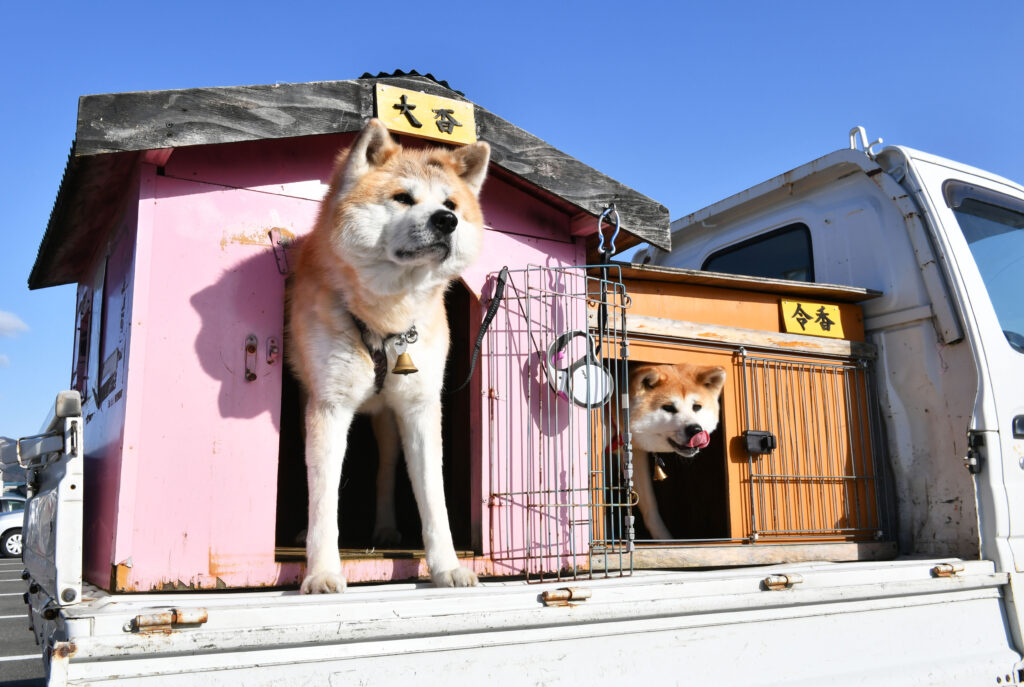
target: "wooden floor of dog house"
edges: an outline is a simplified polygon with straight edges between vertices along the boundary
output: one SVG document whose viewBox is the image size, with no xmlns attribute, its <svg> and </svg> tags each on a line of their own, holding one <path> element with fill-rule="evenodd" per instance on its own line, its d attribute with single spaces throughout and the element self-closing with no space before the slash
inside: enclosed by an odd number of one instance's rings
<svg viewBox="0 0 1024 687">
<path fill-rule="evenodd" d="M 637 542 L 633 557 L 633 567 L 637 569 L 678 568 L 693 568 L 760 565 L 806 562 L 831 562 L 888 560 L 898 555 L 896 542 L 835 542 L 771 544 L 702 544 L 666 542 Z"/>
<path fill-rule="evenodd" d="M 338 550 L 342 560 L 391 559 L 425 559 L 425 551 L 421 549 L 413 549 L 395 548 L 381 549 L 343 548 Z M 283 562 L 306 561 L 306 555 L 304 547 L 276 547 L 275 552 L 275 560 Z M 470 550 L 456 550 L 456 555 L 461 559 L 474 558 L 476 554 Z"/>
</svg>

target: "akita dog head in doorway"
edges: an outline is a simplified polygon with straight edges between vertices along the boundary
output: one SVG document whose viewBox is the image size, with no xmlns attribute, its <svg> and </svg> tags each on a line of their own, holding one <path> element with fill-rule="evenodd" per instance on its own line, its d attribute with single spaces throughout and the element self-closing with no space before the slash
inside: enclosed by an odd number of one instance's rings
<svg viewBox="0 0 1024 687">
<path fill-rule="evenodd" d="M 346 292 L 349 307 L 375 320 L 374 313 L 389 321 L 387 331 L 398 331 L 411 316 L 404 306 L 444 286 L 477 258 L 482 242 L 483 220 L 477 197 L 485 177 L 489 159 L 489 146 L 483 142 L 451 150 L 442 147 L 406 148 L 394 142 L 385 127 L 376 120 L 371 120 L 350 150 L 340 152 L 315 230 L 305 241 L 304 258 L 323 271 L 321 276 L 333 286 Z M 381 296 L 400 310 L 380 312 L 379 303 Z"/>
<path fill-rule="evenodd" d="M 673 365 L 643 365 L 632 368 L 629 377 L 629 424 L 634 455 L 635 484 L 639 500 L 638 505 L 648 530 L 655 539 L 673 538 L 659 514 L 653 488 L 650 460 L 652 454 L 676 454 L 685 458 L 692 458 L 710 442 L 709 435 L 718 427 L 720 398 L 726 379 L 725 369 L 720 366 L 704 366 L 684 363 Z"/>
<path fill-rule="evenodd" d="M 483 217 L 477 197 L 488 169 L 490 147 L 482 142 L 455 149 L 435 147 L 409 149 L 397 144 L 379 120 L 370 120 L 350 149 L 339 154 L 315 227 L 298 248 L 289 303 L 289 359 L 307 394 L 305 416 L 309 514 L 307 537 L 307 569 L 303 592 L 341 592 L 345 586 L 338 549 L 338 491 L 349 426 L 355 412 L 371 413 L 379 451 L 375 542 L 393 545 L 401 536 L 396 532 L 393 499 L 395 467 L 401 442 L 422 522 L 423 543 L 431 578 L 440 586 L 476 585 L 476 574 L 458 564 L 450 532 L 441 476 L 441 390 L 449 341 L 443 294 L 449 282 L 476 259 L 483 239 Z M 388 373 L 405 346 L 419 364 L 401 376 Z"/>
</svg>

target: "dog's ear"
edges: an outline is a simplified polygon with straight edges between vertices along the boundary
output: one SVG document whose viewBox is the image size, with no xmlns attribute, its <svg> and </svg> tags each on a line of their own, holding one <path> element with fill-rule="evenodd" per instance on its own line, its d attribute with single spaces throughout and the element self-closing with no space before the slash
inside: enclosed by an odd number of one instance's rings
<svg viewBox="0 0 1024 687">
<path fill-rule="evenodd" d="M 487 173 L 490 155 L 490 145 L 481 141 L 451 151 L 451 158 L 455 166 L 456 172 L 475 195 L 479 195 L 479 193 Z"/>
<path fill-rule="evenodd" d="M 697 375 L 698 382 L 714 393 L 716 395 L 720 394 L 724 386 L 726 379 L 726 372 L 724 368 L 720 366 L 712 366 L 704 369 Z"/>
<path fill-rule="evenodd" d="M 638 384 L 640 389 L 649 390 L 655 388 L 667 380 L 667 375 L 656 366 L 638 368 L 634 374 L 635 384 Z"/>
<path fill-rule="evenodd" d="M 383 124 L 377 119 L 371 119 L 358 136 L 348 155 L 343 176 L 343 185 L 347 188 L 373 169 L 382 165 L 393 155 L 400 150 L 400 146 L 393 141 L 390 134 Z"/>
</svg>

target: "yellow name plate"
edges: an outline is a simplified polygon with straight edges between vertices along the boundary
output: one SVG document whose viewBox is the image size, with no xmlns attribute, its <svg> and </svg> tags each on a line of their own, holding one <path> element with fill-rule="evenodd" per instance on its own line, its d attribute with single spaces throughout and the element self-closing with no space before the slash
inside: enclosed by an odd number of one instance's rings
<svg viewBox="0 0 1024 687">
<path fill-rule="evenodd" d="M 477 139 L 473 104 L 470 103 L 377 83 L 376 88 L 376 115 L 390 131 L 441 141 L 462 144 L 474 143 Z"/>
<path fill-rule="evenodd" d="M 843 331 L 839 306 L 803 301 L 781 299 L 781 308 L 785 331 L 789 333 L 794 333 L 841 339 L 845 338 Z"/>
</svg>

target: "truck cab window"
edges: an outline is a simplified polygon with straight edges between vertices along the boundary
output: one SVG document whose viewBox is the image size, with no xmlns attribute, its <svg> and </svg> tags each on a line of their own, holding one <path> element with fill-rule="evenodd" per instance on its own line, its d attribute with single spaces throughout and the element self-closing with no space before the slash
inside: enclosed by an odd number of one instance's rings
<svg viewBox="0 0 1024 687">
<path fill-rule="evenodd" d="M 947 181 L 943 189 L 947 205 L 951 208 L 966 239 L 985 285 L 1004 334 L 1011 347 L 1019 353 L 1024 353 L 1024 301 L 1021 297 L 1019 275 L 1024 263 L 1024 201 L 1007 195 L 955 181 Z"/>
<path fill-rule="evenodd" d="M 710 255 L 701 266 L 703 270 L 730 274 L 813 282 L 814 276 L 810 230 L 804 223 L 795 223 L 725 248 Z"/>
</svg>

